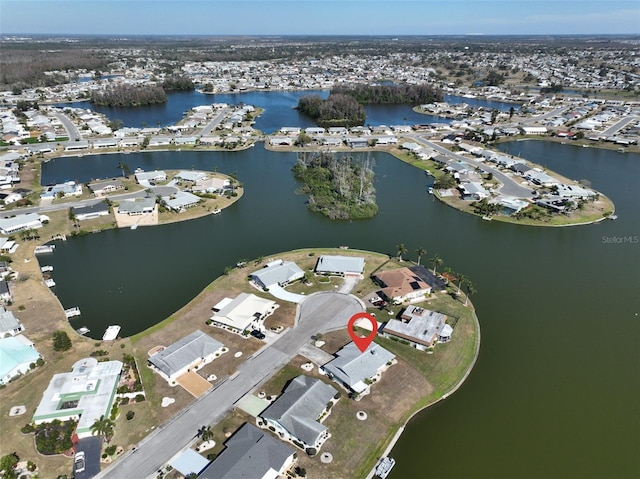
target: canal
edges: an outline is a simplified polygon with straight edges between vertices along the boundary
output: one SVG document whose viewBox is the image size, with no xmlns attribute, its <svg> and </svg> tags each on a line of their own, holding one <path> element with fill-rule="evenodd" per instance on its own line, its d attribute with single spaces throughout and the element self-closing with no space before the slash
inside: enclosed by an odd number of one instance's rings
<svg viewBox="0 0 640 479">
<path fill-rule="evenodd" d="M 79 306 L 84 314 L 73 327 L 87 325 L 98 338 L 109 324 L 121 324 L 123 336 L 133 334 L 160 321 L 184 305 L 227 267 L 242 258 L 275 257 L 277 252 L 306 247 L 340 245 L 395 254 L 395 244 L 404 243 L 414 257 L 416 248 L 425 247 L 428 258 L 438 252 L 447 266 L 470 277 L 479 292 L 473 297 L 482 328 L 481 352 L 476 367 L 461 389 L 445 401 L 415 416 L 391 454 L 398 462 L 390 478 L 514 478 L 623 478 L 639 476 L 640 415 L 639 352 L 640 222 L 639 199 L 640 155 L 576 147 L 545 142 L 528 141 L 507 144 L 500 147 L 574 179 L 586 179 L 615 202 L 619 219 L 594 225 L 566 228 L 537 228 L 483 221 L 450 208 L 426 194 L 430 179 L 421 172 L 383 153 L 374 154 L 379 215 L 367 221 L 335 222 L 307 211 L 290 171 L 295 154 L 266 152 L 260 144 L 243 152 L 162 152 L 56 159 L 43 166 L 43 183 L 114 176 L 119 161 L 146 169 L 192 168 L 236 173 L 247 190 L 242 199 L 218 215 L 159 227 L 107 231 L 61 243 L 47 262 L 55 267 L 56 291 L 64 307 Z"/>
</svg>

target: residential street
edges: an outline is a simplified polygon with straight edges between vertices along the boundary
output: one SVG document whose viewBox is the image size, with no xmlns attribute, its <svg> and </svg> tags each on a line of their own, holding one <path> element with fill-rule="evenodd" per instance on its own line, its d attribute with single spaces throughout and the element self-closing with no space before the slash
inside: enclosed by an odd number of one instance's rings
<svg viewBox="0 0 640 479">
<path fill-rule="evenodd" d="M 412 138 L 447 156 L 467 163 L 491 173 L 502 185 L 499 189 L 500 194 L 522 198 L 532 198 L 532 190 L 519 184 L 515 179 L 506 175 L 496 168 L 486 163 L 475 160 L 452 152 L 434 142 L 426 140 L 418 135 L 411 135 Z"/>
<path fill-rule="evenodd" d="M 80 141 L 82 138 L 80 131 L 67 116 L 61 113 L 54 113 L 54 116 L 58 118 L 61 122 L 65 128 L 68 134 L 69 138 L 69 142 Z"/>
<path fill-rule="evenodd" d="M 266 380 L 297 354 L 298 350 L 316 333 L 345 327 L 353 314 L 364 310 L 362 303 L 356 297 L 332 292 L 325 292 L 311 295 L 298 307 L 299 314 L 295 327 L 286 331 L 274 342 L 266 345 L 243 363 L 235 375 L 224 381 L 208 393 L 202 396 L 167 423 L 161 426 L 140 442 L 134 452 L 130 451 L 96 477 L 105 478 L 156 477 L 157 472 L 173 457 L 191 444 L 199 427 L 220 421 L 237 400 Z"/>
</svg>

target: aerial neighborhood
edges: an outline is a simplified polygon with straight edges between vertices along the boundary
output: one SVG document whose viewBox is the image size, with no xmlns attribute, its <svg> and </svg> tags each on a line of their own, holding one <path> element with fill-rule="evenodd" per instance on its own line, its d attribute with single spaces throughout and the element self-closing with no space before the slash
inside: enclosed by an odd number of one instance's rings
<svg viewBox="0 0 640 479">
<path fill-rule="evenodd" d="M 43 72 L 48 81 L 39 86 L 17 84 L 0 93 L 0 383 L 9 413 L 0 431 L 17 451 L 8 455 L 12 471 L 31 477 L 76 477 L 231 478 L 386 477 L 394 463 L 387 455 L 412 416 L 456 391 L 471 371 L 480 350 L 479 320 L 470 298 L 477 292 L 472 281 L 420 247 L 410 253 L 403 243 L 392 253 L 365 251 L 349 234 L 361 218 L 325 216 L 346 228 L 332 230 L 334 245 L 317 245 L 318 237 L 289 251 L 265 252 L 263 237 L 289 234 L 260 217 L 250 232 L 254 258 L 230 258 L 217 242 L 246 244 L 233 226 L 248 221 L 242 201 L 251 200 L 257 212 L 270 205 L 272 162 L 246 162 L 253 153 L 267 153 L 308 170 L 322 191 L 352 191 L 357 200 L 376 196 L 364 186 L 378 155 L 412 171 L 423 186 L 417 204 L 442 202 L 469 215 L 460 215 L 477 226 L 515 228 L 495 221 L 528 226 L 573 226 L 617 219 L 614 202 L 584 179 L 573 180 L 500 147 L 512 141 L 540 140 L 623 153 L 640 151 L 639 60 L 615 43 L 584 48 L 571 42 L 559 49 L 518 48 L 517 54 L 492 44 L 472 51 L 461 46 L 406 45 L 395 51 L 396 38 L 375 55 L 356 42 L 339 54 L 322 42 L 312 48 L 304 40 L 254 39 L 250 49 L 239 39 L 224 39 L 225 59 L 186 43 L 176 54 L 152 45 L 149 50 L 109 41 L 98 64 Z M 126 258 L 154 251 L 153 231 L 171 241 L 147 263 L 162 263 L 168 294 L 145 287 L 152 274 L 134 260 L 117 270 L 118 286 L 103 285 L 104 263 L 80 264 L 67 281 L 95 281 L 96 304 L 119 303 L 133 273 L 143 272 L 140 294 L 151 312 L 127 305 L 125 313 L 109 314 L 108 327 L 70 303 L 58 262 L 74 243 L 90 249 L 94 238 L 129 241 L 117 252 Z M 302 125 L 259 123 L 269 111 L 242 100 L 261 91 L 301 98 L 308 92 L 320 110 L 329 110 L 333 96 L 354 108 L 411 103 L 407 118 L 354 123 L 335 117 L 321 126 L 297 106 L 282 108 L 305 119 Z M 200 98 L 177 120 L 133 124 L 105 115 L 99 107 L 133 108 L 167 103 L 167 94 Z M 431 102 L 384 99 L 391 90 L 427 86 L 435 92 Z M 73 160 L 75 167 L 43 185 L 43 172 L 58 160 Z M 192 300 L 173 307 L 167 315 L 153 303 L 180 290 Z M 318 205 L 321 195 L 295 175 L 295 193 L 311 194 L 299 204 Z M 235 165 L 260 177 L 261 196 L 240 181 Z M 404 220 L 387 211 L 410 239 L 423 241 L 410 228 L 419 218 Z M 94 162 L 105 169 L 78 182 L 75 175 Z M 367 232 L 384 242 L 391 231 L 376 224 Z M 153 316 L 155 322 L 137 330 L 137 316 Z M 23 45 L 20 37 L 6 37 L 2 43 Z M 203 252 L 194 261 L 185 253 L 192 249 Z M 203 229 L 180 230 L 186 221 Z M 354 99 L 365 90 L 375 99 Z M 386 187 L 384 175 L 375 179 L 381 190 Z M 139 104 L 149 92 L 159 97 Z M 174 155 L 166 164 L 156 158 Z"/>
</svg>

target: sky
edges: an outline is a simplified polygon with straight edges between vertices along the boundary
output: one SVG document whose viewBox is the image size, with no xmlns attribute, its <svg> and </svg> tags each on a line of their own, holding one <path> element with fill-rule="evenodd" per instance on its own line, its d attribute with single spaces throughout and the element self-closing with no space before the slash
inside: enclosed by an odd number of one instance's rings
<svg viewBox="0 0 640 479">
<path fill-rule="evenodd" d="M 23 34 L 201 35 L 456 35 L 470 34 L 499 35 L 524 34 L 530 35 L 561 34 L 640 34 L 640 1 L 594 0 L 339 0 L 155 0 L 151 1 L 123 0 L 0 0 L 0 35 Z"/>
</svg>

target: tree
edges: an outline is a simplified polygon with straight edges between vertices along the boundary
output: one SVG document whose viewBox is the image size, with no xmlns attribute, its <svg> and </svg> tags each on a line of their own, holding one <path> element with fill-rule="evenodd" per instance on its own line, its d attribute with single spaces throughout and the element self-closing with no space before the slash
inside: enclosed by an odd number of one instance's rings
<svg viewBox="0 0 640 479">
<path fill-rule="evenodd" d="M 204 442 L 206 442 L 213 439 L 214 438 L 214 434 L 210 426 L 203 426 L 198 430 L 197 437 L 198 437 Z"/>
<path fill-rule="evenodd" d="M 65 351 L 71 348 L 72 344 L 70 339 L 65 331 L 55 331 L 53 334 L 53 347 L 55 351 Z"/>
<path fill-rule="evenodd" d="M 456 180 L 451 174 L 445 173 L 435 180 L 433 184 L 433 188 L 440 190 L 441 189 L 448 189 L 454 187 L 456 184 Z"/>
<path fill-rule="evenodd" d="M 105 436 L 107 442 L 109 442 L 114 432 L 115 425 L 114 421 L 107 417 L 101 415 L 99 419 L 96 419 L 90 428 L 92 435 Z"/>
<path fill-rule="evenodd" d="M 117 166 L 117 168 L 121 169 L 123 178 L 124 177 L 128 177 L 127 178 L 130 176 L 131 172 L 129 165 L 125 162 L 119 162 Z"/>
<path fill-rule="evenodd" d="M 408 250 L 405 246 L 404 244 L 398 244 L 397 246 L 396 244 L 397 254 L 399 261 L 403 261 L 402 256 L 408 252 Z"/>
<path fill-rule="evenodd" d="M 462 283 L 468 281 L 468 279 L 464 274 L 460 273 L 459 272 L 457 276 L 458 286 L 457 295 L 460 295 Z"/>
<path fill-rule="evenodd" d="M 430 259 L 430 263 L 431 263 L 433 267 L 433 272 L 435 276 L 437 267 L 443 264 L 443 260 L 440 258 L 438 254 L 436 254 Z"/>
<path fill-rule="evenodd" d="M 416 250 L 416 251 L 418 258 L 418 265 L 420 265 L 421 259 L 422 256 L 425 255 L 427 251 L 424 248 L 420 247 Z"/>
<path fill-rule="evenodd" d="M 298 146 L 304 146 L 310 143 L 311 143 L 312 139 L 309 135 L 304 132 L 300 132 L 296 140 L 295 144 Z"/>
<path fill-rule="evenodd" d="M 464 305 L 467 306 L 468 302 L 470 296 L 476 293 L 477 291 L 473 284 L 469 281 L 467 280 L 466 285 L 467 283 L 467 291 Z"/>
</svg>

